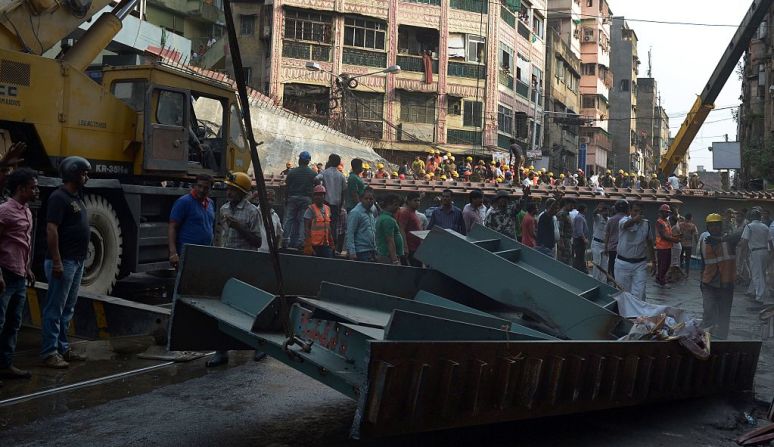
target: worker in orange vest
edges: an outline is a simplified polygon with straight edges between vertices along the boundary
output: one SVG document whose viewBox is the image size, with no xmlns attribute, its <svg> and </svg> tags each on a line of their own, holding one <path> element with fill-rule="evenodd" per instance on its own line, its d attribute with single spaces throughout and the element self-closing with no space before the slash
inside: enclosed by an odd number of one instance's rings
<svg viewBox="0 0 774 447">
<path fill-rule="evenodd" d="M 671 213 L 671 207 L 667 204 L 663 204 L 659 209 L 659 218 L 656 223 L 656 242 L 657 270 L 656 281 L 662 287 L 669 287 L 665 278 L 671 264 L 671 256 L 672 248 L 674 243 L 680 242 L 680 238 L 674 237 L 672 233 L 672 227 L 668 221 L 668 218 Z"/>
<path fill-rule="evenodd" d="M 701 288 L 703 300 L 703 326 L 709 329 L 716 338 L 726 339 L 728 335 L 732 302 L 736 277 L 736 258 L 732 241 L 728 236 L 724 237 L 722 233 L 723 219 L 721 215 L 713 213 L 707 216 L 706 221 L 707 230 L 709 234 L 700 241 L 700 253 L 702 261 Z"/>
<path fill-rule="evenodd" d="M 314 186 L 312 201 L 304 214 L 305 236 L 304 252 L 319 257 L 332 258 L 334 253 L 334 240 L 332 236 L 330 227 L 331 223 L 331 211 L 328 205 L 324 204 L 324 199 L 326 191 L 325 187 L 321 185 Z"/>
</svg>

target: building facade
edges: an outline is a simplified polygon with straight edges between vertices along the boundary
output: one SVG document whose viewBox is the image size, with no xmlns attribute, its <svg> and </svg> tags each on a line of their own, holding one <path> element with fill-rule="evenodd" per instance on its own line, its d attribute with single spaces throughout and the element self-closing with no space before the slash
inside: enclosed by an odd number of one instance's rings
<svg viewBox="0 0 774 447">
<path fill-rule="evenodd" d="M 656 119 L 655 128 L 656 133 L 654 134 L 653 143 L 653 163 L 647 167 L 647 172 L 656 172 L 656 168 L 660 165 L 661 157 L 666 154 L 671 140 L 669 118 L 664 108 L 660 106 L 660 99 L 659 101 L 659 105 L 656 106 L 655 115 Z"/>
<path fill-rule="evenodd" d="M 544 153 L 550 156 L 550 166 L 553 171 L 561 172 L 565 169 L 572 170 L 579 168 L 585 169 L 587 146 L 581 148 L 579 138 L 580 128 L 585 122 L 580 115 L 580 86 L 581 72 L 580 33 L 578 25 L 581 21 L 581 11 L 580 0 L 548 0 L 548 23 L 546 59 L 546 93 Z"/>
<path fill-rule="evenodd" d="M 530 149 L 534 132 L 536 148 L 542 147 L 545 58 L 545 0 L 521 1 L 518 10 L 483 0 L 391 0 L 380 2 L 361 0 L 276 0 L 270 4 L 242 1 L 234 7 L 246 72 L 252 86 L 266 93 L 277 103 L 297 113 L 361 139 L 372 140 L 375 148 L 387 158 L 396 161 L 433 148 L 459 153 L 486 154 L 509 147 L 511 137 Z M 384 70 L 394 65 L 402 67 L 400 73 L 388 74 Z M 307 69 L 310 62 L 316 71 Z"/>
<path fill-rule="evenodd" d="M 602 171 L 610 166 L 612 161 L 609 155 L 611 148 L 611 140 L 608 126 L 609 120 L 609 100 L 613 79 L 610 67 L 610 18 L 612 14 L 606 0 L 582 0 L 581 5 L 582 16 L 580 32 L 581 48 L 581 80 L 580 84 L 581 100 L 581 114 L 591 122 L 580 129 L 580 144 L 587 146 L 586 163 L 587 173 Z"/>
<path fill-rule="evenodd" d="M 637 76 L 640 63 L 637 48 L 638 40 L 636 34 L 628 25 L 623 17 L 614 17 L 612 21 L 611 34 L 611 66 L 614 82 L 610 92 L 609 131 L 611 135 L 611 152 L 607 163 L 616 171 L 642 173 L 645 169 L 645 161 L 644 156 L 646 139 L 638 130 L 640 120 L 638 112 L 638 94 L 642 89 L 638 84 Z M 649 114 L 646 106 L 643 113 L 652 121 L 652 106 Z"/>
<path fill-rule="evenodd" d="M 176 0 L 146 0 L 145 19 L 149 22 L 162 28 L 191 40 L 191 55 L 184 57 L 186 61 L 206 68 L 225 69 L 224 57 L 225 51 L 225 19 L 222 0 L 202 0 L 198 1 Z M 162 47 L 166 44 L 162 35 Z"/>
</svg>

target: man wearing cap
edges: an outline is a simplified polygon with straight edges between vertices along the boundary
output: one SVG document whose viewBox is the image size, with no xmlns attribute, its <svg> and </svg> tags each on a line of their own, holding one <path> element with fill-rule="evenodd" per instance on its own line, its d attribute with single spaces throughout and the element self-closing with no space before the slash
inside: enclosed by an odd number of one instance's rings
<svg viewBox="0 0 774 447">
<path fill-rule="evenodd" d="M 326 188 L 321 185 L 316 185 L 313 190 L 312 202 L 307 208 L 304 214 L 305 241 L 304 246 L 306 254 L 313 254 L 318 257 L 333 258 L 334 241 L 331 230 L 331 209 L 324 202 L 326 192 Z"/>
<path fill-rule="evenodd" d="M 604 187 L 605 188 L 614 187 L 615 185 L 615 181 L 613 176 L 611 170 L 607 170 L 605 175 L 601 178 L 600 182 L 600 186 Z"/>
<path fill-rule="evenodd" d="M 734 248 L 732 241 L 733 236 L 723 235 L 723 217 L 714 213 L 707 216 L 706 221 L 708 235 L 700 240 L 700 248 L 699 252 L 702 260 L 701 289 L 703 300 L 703 310 L 702 325 L 709 330 L 715 338 L 724 339 L 728 336 L 731 309 L 736 278 L 736 266 Z"/>
<path fill-rule="evenodd" d="M 750 223 L 744 226 L 741 237 L 740 245 L 745 252 L 749 253 L 751 280 L 748 290 L 748 295 L 753 296 L 758 304 L 762 304 L 766 289 L 766 284 L 765 273 L 767 266 L 770 251 L 774 247 L 774 243 L 768 227 L 761 222 L 761 213 L 758 208 L 754 208 L 750 213 Z"/>
<path fill-rule="evenodd" d="M 641 300 L 645 300 L 646 294 L 646 286 L 648 275 L 647 261 L 653 259 L 653 253 L 650 235 L 650 225 L 647 219 L 642 218 L 642 206 L 636 203 L 632 205 L 630 215 L 619 219 L 619 231 L 617 243 L 617 253 L 615 263 L 615 280 L 623 289 Z"/>
<path fill-rule="evenodd" d="M 305 239 L 304 232 L 303 216 L 310 204 L 316 175 L 309 166 L 311 160 L 311 156 L 308 151 L 304 151 L 299 154 L 298 166 L 289 171 L 286 178 L 286 189 L 287 197 L 284 222 L 284 243 L 286 247 L 301 249 Z"/>
<path fill-rule="evenodd" d="M 664 204 L 659 208 L 659 218 L 656 223 L 656 242 L 657 264 L 657 271 L 656 280 L 659 285 L 663 287 L 668 287 L 666 276 L 671 264 L 672 254 L 672 248 L 674 243 L 680 242 L 680 238 L 672 235 L 672 227 L 667 219 L 671 213 L 670 205 Z"/>
</svg>

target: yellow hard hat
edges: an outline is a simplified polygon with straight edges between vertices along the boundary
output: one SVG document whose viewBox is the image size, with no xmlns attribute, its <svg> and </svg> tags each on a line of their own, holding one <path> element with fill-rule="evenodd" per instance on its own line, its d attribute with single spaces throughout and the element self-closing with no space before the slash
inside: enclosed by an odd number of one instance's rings
<svg viewBox="0 0 774 447">
<path fill-rule="evenodd" d="M 454 156 L 452 155 L 453 156 L 449 156 L 450 160 L 454 161 L 456 160 Z"/>
<path fill-rule="evenodd" d="M 473 161 L 473 157 L 471 156 L 467 156 L 466 159 L 468 161 Z"/>
<path fill-rule="evenodd" d="M 554 176 L 553 172 L 549 172 L 548 175 L 548 176 L 553 177 Z"/>
<path fill-rule="evenodd" d="M 435 173 L 434 175 L 434 172 L 430 172 L 427 174 L 431 177 L 434 177 Z"/>
<path fill-rule="evenodd" d="M 424 178 L 429 180 L 431 177 L 431 175 L 429 174 L 425 174 Z"/>
<path fill-rule="evenodd" d="M 425 170 L 424 169 L 420 169 L 419 172 L 420 175 L 425 174 Z"/>
<path fill-rule="evenodd" d="M 441 175 L 440 178 L 442 180 L 447 180 L 447 179 L 446 175 Z"/>
<path fill-rule="evenodd" d="M 707 216 L 705 222 L 708 223 L 722 223 L 723 219 L 721 215 L 716 213 L 712 213 Z"/>
<path fill-rule="evenodd" d="M 250 178 L 246 173 L 240 172 L 235 172 L 233 173 L 229 173 L 225 182 L 229 186 L 236 188 L 244 193 L 248 193 L 252 187 L 252 182 Z"/>
<path fill-rule="evenodd" d="M 453 171 L 455 172 L 452 172 L 452 177 L 456 177 L 455 178 L 459 176 L 459 173 L 457 171 Z"/>
<path fill-rule="evenodd" d="M 655 174 L 652 174 L 652 178 L 655 178 L 653 179 L 657 178 L 657 174 L 653 173 Z"/>
<path fill-rule="evenodd" d="M 607 174 L 611 174 L 612 172 L 609 168 L 606 172 Z"/>
<path fill-rule="evenodd" d="M 539 170 L 543 173 L 546 173 L 547 169 L 545 168 L 541 168 L 541 170 Z"/>
<path fill-rule="evenodd" d="M 490 160 L 490 165 L 495 165 L 496 163 L 493 159 L 491 162 Z"/>
<path fill-rule="evenodd" d="M 503 168 L 504 171 L 508 171 L 510 169 L 508 165 L 504 165 Z"/>
<path fill-rule="evenodd" d="M 561 178 L 565 178 L 565 176 L 562 172 L 559 177 Z"/>
<path fill-rule="evenodd" d="M 392 176 L 396 176 L 396 177 L 398 176 L 398 172 L 397 171 L 393 171 L 392 174 Z"/>
<path fill-rule="evenodd" d="M 377 168 L 379 169 L 383 169 L 384 167 L 385 166 L 381 163 L 377 163 Z"/>
<path fill-rule="evenodd" d="M 504 181 L 505 180 L 501 177 L 498 177 L 497 179 L 497 183 L 503 183 Z"/>
</svg>

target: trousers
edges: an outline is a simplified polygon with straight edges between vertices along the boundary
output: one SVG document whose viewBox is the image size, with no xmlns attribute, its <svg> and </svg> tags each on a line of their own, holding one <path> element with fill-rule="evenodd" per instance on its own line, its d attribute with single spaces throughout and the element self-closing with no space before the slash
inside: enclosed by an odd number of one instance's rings
<svg viewBox="0 0 774 447">
<path fill-rule="evenodd" d="M 754 251 L 750 251 L 750 262 L 751 282 L 748 289 L 748 293 L 754 293 L 756 301 L 762 302 L 765 295 L 766 287 L 766 279 L 765 275 L 768 259 L 768 250 L 756 250 Z"/>
<path fill-rule="evenodd" d="M 289 248 L 303 248 L 304 236 L 304 220 L 303 216 L 306 210 L 309 206 L 311 202 L 311 198 L 304 196 L 292 196 L 288 198 L 285 212 L 283 228 L 284 228 L 284 245 Z"/>
<path fill-rule="evenodd" d="M 596 279 L 601 282 L 607 283 L 607 277 L 596 265 L 598 265 L 603 268 L 607 267 L 608 261 L 608 255 L 604 243 L 596 241 L 592 241 L 591 246 L 591 253 L 594 266 L 592 269 L 592 276 Z"/>
<path fill-rule="evenodd" d="M 672 253 L 671 247 L 670 249 L 656 249 L 657 263 L 657 270 L 656 281 L 661 285 L 666 285 L 666 275 L 671 265 Z"/>
<path fill-rule="evenodd" d="M 47 302 L 42 311 L 42 346 L 40 356 L 44 359 L 56 353 L 63 354 L 69 350 L 69 343 L 67 335 L 69 325 L 74 313 L 85 262 L 73 260 L 62 260 L 63 266 L 63 275 L 59 278 L 55 278 L 52 273 L 53 262 L 47 258 L 44 263 L 44 272 L 48 281 Z"/>
<path fill-rule="evenodd" d="M 3 293 L 0 293 L 0 369 L 9 368 L 12 364 L 12 360 L 16 347 L 18 332 L 22 324 L 23 314 L 26 298 L 26 278 L 6 270 L 2 273 L 6 287 Z"/>
<path fill-rule="evenodd" d="M 705 329 L 709 329 L 712 335 L 717 338 L 726 339 L 729 331 L 731 310 L 733 298 L 733 288 L 717 288 L 702 283 L 701 287 L 703 302 L 703 318 L 702 325 Z"/>
<path fill-rule="evenodd" d="M 582 238 L 573 238 L 573 267 L 578 270 L 584 273 L 588 273 L 586 261 L 586 241 Z"/>
<path fill-rule="evenodd" d="M 637 298 L 644 301 L 646 300 L 646 286 L 648 277 L 647 262 L 643 261 L 638 263 L 632 263 L 624 261 L 620 259 L 616 259 L 615 264 L 615 281 L 626 291 L 630 293 Z"/>
<path fill-rule="evenodd" d="M 683 246 L 681 254 L 681 266 L 683 266 L 685 270 L 686 278 L 690 275 L 690 268 L 692 252 L 692 246 Z"/>
</svg>

